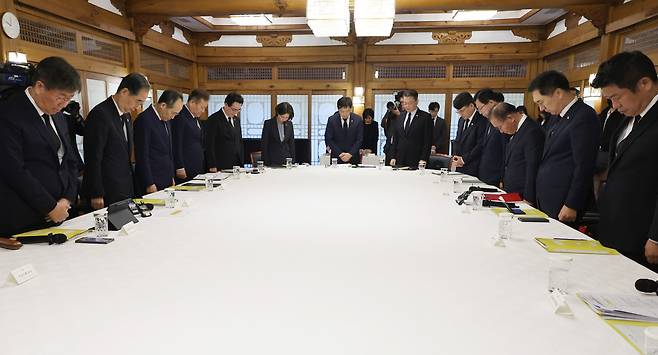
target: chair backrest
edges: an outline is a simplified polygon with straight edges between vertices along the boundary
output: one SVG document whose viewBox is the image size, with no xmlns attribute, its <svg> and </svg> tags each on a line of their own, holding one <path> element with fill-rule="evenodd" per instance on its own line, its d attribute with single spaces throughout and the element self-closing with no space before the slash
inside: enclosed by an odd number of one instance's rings
<svg viewBox="0 0 658 355">
<path fill-rule="evenodd" d="M 262 160 L 262 151 L 256 151 L 251 153 L 250 154 L 250 155 L 252 166 L 256 167 L 257 166 L 257 162 Z"/>
<path fill-rule="evenodd" d="M 451 160 L 452 160 L 450 156 L 435 154 L 434 155 L 430 155 L 427 167 L 429 169 L 440 170 L 438 169 L 445 168 L 450 169 Z"/>
</svg>

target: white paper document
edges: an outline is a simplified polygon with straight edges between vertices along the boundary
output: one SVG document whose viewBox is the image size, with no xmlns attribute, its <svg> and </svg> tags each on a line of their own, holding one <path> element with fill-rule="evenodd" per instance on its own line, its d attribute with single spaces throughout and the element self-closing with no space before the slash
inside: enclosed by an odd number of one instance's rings
<svg viewBox="0 0 658 355">
<path fill-rule="evenodd" d="M 658 298 L 654 295 L 643 295 L 639 294 L 633 295 L 605 294 L 580 293 L 578 295 L 592 310 L 605 319 L 611 319 L 650 322 L 658 322 Z"/>
</svg>

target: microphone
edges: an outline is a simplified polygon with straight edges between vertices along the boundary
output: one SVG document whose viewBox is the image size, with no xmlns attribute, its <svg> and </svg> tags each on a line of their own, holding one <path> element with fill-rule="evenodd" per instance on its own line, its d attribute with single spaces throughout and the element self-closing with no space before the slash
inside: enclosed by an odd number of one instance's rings
<svg viewBox="0 0 658 355">
<path fill-rule="evenodd" d="M 47 243 L 50 245 L 55 244 L 61 244 L 67 241 L 68 239 L 66 235 L 61 233 L 54 234 L 50 233 L 48 235 L 34 236 L 29 236 L 16 238 L 23 244 Z"/>
<path fill-rule="evenodd" d="M 467 190 L 465 191 L 457 197 L 456 202 L 458 205 L 462 205 L 468 198 L 471 193 L 475 191 L 486 192 L 495 192 L 499 191 L 495 188 L 481 187 L 476 186 L 472 186 Z"/>
<path fill-rule="evenodd" d="M 658 296 L 658 282 L 653 280 L 647 279 L 638 279 L 635 283 L 635 287 L 639 292 L 646 293 L 656 293 Z"/>
</svg>

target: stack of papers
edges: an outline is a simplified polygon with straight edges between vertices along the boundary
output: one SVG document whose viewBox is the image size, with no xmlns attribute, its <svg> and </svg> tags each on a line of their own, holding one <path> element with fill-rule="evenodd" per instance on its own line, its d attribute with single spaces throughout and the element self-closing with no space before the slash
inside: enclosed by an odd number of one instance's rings
<svg viewBox="0 0 658 355">
<path fill-rule="evenodd" d="M 613 255 L 619 254 L 616 250 L 602 246 L 597 240 L 577 239 L 563 239 L 541 238 L 534 238 L 543 248 L 552 253 L 567 253 L 590 254 Z"/>
<path fill-rule="evenodd" d="M 598 315 L 607 320 L 621 320 L 645 322 L 658 323 L 658 298 L 654 295 L 627 295 L 605 294 L 579 293 L 578 296 Z"/>
</svg>

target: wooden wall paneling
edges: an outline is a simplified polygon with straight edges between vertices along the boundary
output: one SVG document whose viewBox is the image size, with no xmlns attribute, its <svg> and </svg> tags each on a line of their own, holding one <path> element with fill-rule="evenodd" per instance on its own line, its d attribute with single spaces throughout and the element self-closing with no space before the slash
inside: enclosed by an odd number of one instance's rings
<svg viewBox="0 0 658 355">
<path fill-rule="evenodd" d="M 566 50 L 599 37 L 598 29 L 589 22 L 587 22 L 575 28 L 559 34 L 545 41 L 542 41 L 539 56 L 544 57 L 551 55 L 561 51 Z"/>
<path fill-rule="evenodd" d="M 44 13 L 48 13 L 84 25 L 131 40 L 135 40 L 134 34 L 131 30 L 131 25 L 128 17 L 123 17 L 90 4 L 85 0 L 16 0 L 16 4 L 25 5 Z"/>
</svg>

